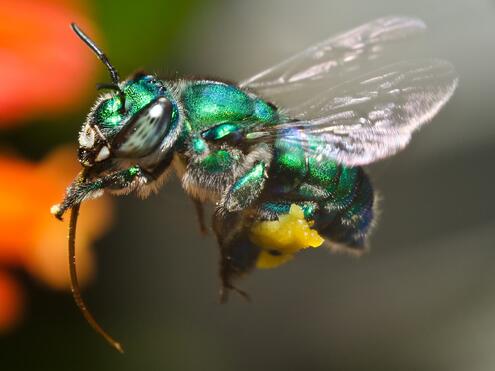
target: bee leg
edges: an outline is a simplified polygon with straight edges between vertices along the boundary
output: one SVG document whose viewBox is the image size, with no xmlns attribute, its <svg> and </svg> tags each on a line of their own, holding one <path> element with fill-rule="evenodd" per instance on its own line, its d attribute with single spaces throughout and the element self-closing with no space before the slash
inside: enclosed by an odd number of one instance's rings
<svg viewBox="0 0 495 371">
<path fill-rule="evenodd" d="M 252 302 L 250 296 L 246 292 L 227 282 L 228 283 L 223 283 L 221 288 L 220 289 L 219 298 L 220 296 L 220 303 L 225 304 L 228 300 L 228 295 L 230 290 L 232 290 L 236 292 L 248 302 Z"/>
<path fill-rule="evenodd" d="M 232 280 L 237 278 L 245 274 L 254 267 L 257 257 L 259 249 L 250 243 L 252 242 L 245 238 L 236 238 L 230 246 L 221 247 L 220 277 L 222 286 L 221 286 L 219 294 L 221 303 L 226 303 L 228 299 L 228 295 L 231 290 L 236 292 L 247 301 L 251 301 L 250 297 L 244 290 L 240 289 L 233 284 Z M 253 255 L 254 251 L 256 256 L 253 260 Z"/>
<path fill-rule="evenodd" d="M 254 268 L 256 262 L 261 249 L 251 242 L 248 235 L 249 227 L 253 224 L 253 219 L 248 208 L 258 199 L 264 187 L 267 177 L 267 167 L 264 161 L 257 161 L 250 169 L 237 179 L 235 183 L 230 187 L 221 201 L 218 209 L 214 216 L 213 227 L 221 250 L 220 276 L 222 283 L 220 294 L 221 303 L 226 302 L 229 290 L 233 290 L 249 301 L 249 296 L 243 291 L 233 285 L 232 280 L 247 273 Z"/>
<path fill-rule="evenodd" d="M 141 179 L 146 182 L 148 179 L 139 166 L 134 166 L 124 170 L 112 173 L 111 174 L 87 181 L 75 180 L 67 189 L 64 199 L 61 204 L 55 205 L 52 209 L 52 213 L 59 219 L 61 219 L 66 210 L 79 203 L 87 199 L 99 197 L 104 189 L 121 190 L 131 189 L 136 184 L 134 180 Z"/>
<path fill-rule="evenodd" d="M 213 217 L 213 228 L 219 244 L 220 250 L 220 277 L 222 285 L 220 292 L 220 300 L 223 304 L 227 300 L 229 291 L 233 290 L 249 301 L 249 297 L 247 293 L 233 285 L 232 281 L 237 278 L 247 273 L 254 268 L 260 249 L 249 241 L 246 227 L 252 223 L 246 212 L 236 213 L 228 213 L 217 211 Z"/>
<path fill-rule="evenodd" d="M 197 199 L 191 198 L 194 204 L 197 217 L 199 228 L 201 235 L 205 236 L 208 235 L 208 229 L 205 222 L 204 214 L 204 210 L 203 203 Z"/>
<path fill-rule="evenodd" d="M 266 169 L 266 164 L 262 161 L 258 161 L 249 170 L 236 180 L 234 184 L 230 187 L 224 197 L 220 202 L 221 207 L 230 212 L 239 212 L 249 207 L 259 196 L 264 187 L 265 182 L 267 178 Z"/>
<path fill-rule="evenodd" d="M 145 184 L 155 180 L 154 175 L 144 170 L 139 166 L 135 165 L 123 170 L 118 171 L 104 176 L 86 181 L 81 181 L 77 179 L 67 188 L 64 199 L 61 204 L 56 205 L 52 208 L 52 212 L 58 219 L 62 219 L 63 214 L 74 205 L 80 203 L 85 200 L 98 197 L 102 195 L 104 190 L 120 191 L 129 192 L 133 190 L 140 184 Z"/>
</svg>

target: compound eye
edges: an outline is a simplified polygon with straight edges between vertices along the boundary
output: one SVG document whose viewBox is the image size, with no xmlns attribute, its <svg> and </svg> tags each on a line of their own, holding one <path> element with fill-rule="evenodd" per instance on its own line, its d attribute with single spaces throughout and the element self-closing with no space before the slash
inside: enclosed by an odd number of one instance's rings
<svg viewBox="0 0 495 371">
<path fill-rule="evenodd" d="M 112 153 L 120 157 L 127 158 L 139 158 L 148 155 L 159 146 L 166 134 L 172 118 L 172 105 L 170 101 L 164 97 L 160 97 L 151 102 L 125 124 L 113 140 L 112 145 Z"/>
<path fill-rule="evenodd" d="M 93 128 L 88 124 L 86 124 L 81 131 L 79 135 L 79 143 L 80 147 L 85 148 L 91 148 L 94 146 L 95 142 L 95 132 Z"/>
</svg>

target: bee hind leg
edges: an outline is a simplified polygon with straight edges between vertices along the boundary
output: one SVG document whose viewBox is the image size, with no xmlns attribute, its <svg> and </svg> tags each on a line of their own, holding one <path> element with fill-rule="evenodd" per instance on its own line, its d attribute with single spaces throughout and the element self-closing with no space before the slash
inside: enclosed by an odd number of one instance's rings
<svg viewBox="0 0 495 371">
<path fill-rule="evenodd" d="M 249 294 L 235 286 L 232 281 L 250 272 L 254 267 L 260 251 L 259 247 L 256 246 L 250 241 L 247 233 L 250 222 L 247 212 L 231 213 L 222 213 L 218 211 L 213 215 L 213 229 L 216 235 L 220 250 L 220 277 L 222 286 L 220 290 L 220 301 L 223 303 L 227 301 L 229 292 L 234 291 L 250 302 Z"/>
<path fill-rule="evenodd" d="M 237 287 L 228 282 L 223 282 L 220 291 L 219 295 L 220 299 L 220 303 L 225 304 L 228 300 L 228 295 L 231 290 L 236 292 L 248 302 L 251 302 L 251 299 L 249 295 L 244 290 L 240 289 Z"/>
</svg>

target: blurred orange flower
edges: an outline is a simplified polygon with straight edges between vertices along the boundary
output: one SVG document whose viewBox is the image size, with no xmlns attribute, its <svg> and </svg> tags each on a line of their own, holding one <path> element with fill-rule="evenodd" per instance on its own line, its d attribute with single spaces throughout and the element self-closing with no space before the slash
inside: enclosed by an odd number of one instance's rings
<svg viewBox="0 0 495 371">
<path fill-rule="evenodd" d="M 17 282 L 9 275 L 4 272 L 0 271 L 0 331 L 9 329 L 16 324 L 22 315 L 23 295 L 22 290 Z"/>
<path fill-rule="evenodd" d="M 88 78 L 96 67 L 97 60 L 74 35 L 69 26 L 72 21 L 79 22 L 91 35 L 96 34 L 81 12 L 79 2 L 66 0 L 0 0 L 0 127 L 10 126 L 21 120 L 44 113 L 59 112 L 76 104 L 84 94 L 89 83 Z"/>
<path fill-rule="evenodd" d="M 78 171 L 78 167 L 74 148 L 64 147 L 58 149 L 49 155 L 38 165 L 10 156 L 0 156 L 0 225 L 2 230 L 0 234 L 0 266 L 22 267 L 34 276 L 55 289 L 64 289 L 69 287 L 69 281 L 67 247 L 67 222 L 62 223 L 56 220 L 49 212 L 51 206 L 60 201 L 66 187 Z M 83 205 L 78 227 L 77 248 L 78 271 L 81 283 L 87 282 L 91 276 L 93 267 L 93 257 L 89 248 L 92 242 L 107 229 L 111 221 L 111 206 L 108 198 L 103 197 L 96 200 L 87 201 Z M 5 326 L 1 316 L 14 318 L 11 312 L 17 310 L 19 298 L 12 294 L 13 286 L 0 269 L 0 329 Z"/>
</svg>

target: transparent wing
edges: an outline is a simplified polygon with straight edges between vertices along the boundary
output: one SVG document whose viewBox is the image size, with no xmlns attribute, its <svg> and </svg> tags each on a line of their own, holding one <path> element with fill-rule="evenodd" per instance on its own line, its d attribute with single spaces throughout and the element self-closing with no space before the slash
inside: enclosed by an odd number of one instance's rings
<svg viewBox="0 0 495 371">
<path fill-rule="evenodd" d="M 282 140 L 290 144 L 302 145 L 309 155 L 322 159 L 331 159 L 348 166 L 364 165 L 392 155 L 404 148 L 409 141 L 413 132 L 433 117 L 447 101 L 453 93 L 457 84 L 457 76 L 451 63 L 440 60 L 418 60 L 396 63 L 330 88 L 295 108 L 300 115 L 300 119 L 266 128 L 252 128 L 247 136 L 247 140 L 256 141 L 269 141 Z M 308 114 L 311 118 L 304 119 Z"/>
<path fill-rule="evenodd" d="M 350 31 L 331 38 L 317 44 L 270 68 L 240 83 L 240 87 L 252 89 L 261 96 L 268 98 L 279 106 L 291 106 L 290 95 L 294 92 L 305 93 L 306 97 L 313 96 L 326 87 L 333 83 L 339 83 L 349 79 L 357 73 L 365 73 L 382 65 L 392 63 L 386 60 L 386 56 L 396 57 L 403 54 L 404 50 L 398 51 L 393 46 L 399 42 L 426 29 L 425 25 L 421 20 L 408 17 L 391 16 L 375 20 Z"/>
</svg>

